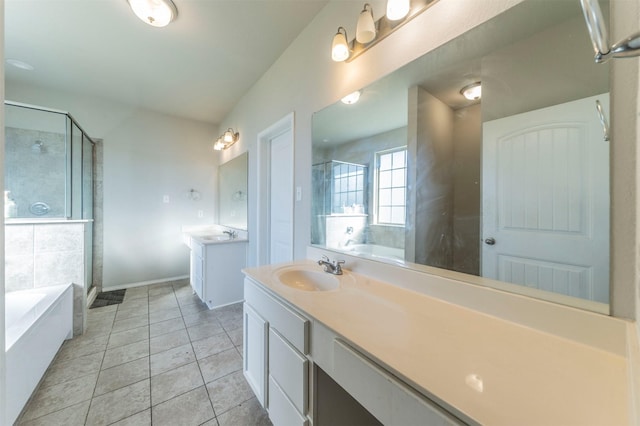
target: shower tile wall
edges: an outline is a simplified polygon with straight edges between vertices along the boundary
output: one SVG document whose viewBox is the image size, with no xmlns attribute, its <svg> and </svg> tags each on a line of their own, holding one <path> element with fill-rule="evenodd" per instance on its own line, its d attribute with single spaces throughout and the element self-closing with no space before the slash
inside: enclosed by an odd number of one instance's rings
<svg viewBox="0 0 640 426">
<path fill-rule="evenodd" d="M 84 321 L 86 306 L 85 275 L 84 264 L 85 242 L 85 229 L 90 224 L 74 222 L 55 224 L 5 224 L 5 291 L 9 292 L 34 288 L 74 283 L 74 335 L 82 334 L 84 327 Z"/>
<path fill-rule="evenodd" d="M 5 189 L 10 191 L 11 195 L 17 206 L 18 217 L 42 217 L 31 213 L 29 207 L 36 202 L 44 202 L 51 208 L 46 217 L 65 217 L 66 148 L 64 134 L 34 130 L 5 127 Z M 35 144 L 41 142 L 40 148 Z"/>
</svg>

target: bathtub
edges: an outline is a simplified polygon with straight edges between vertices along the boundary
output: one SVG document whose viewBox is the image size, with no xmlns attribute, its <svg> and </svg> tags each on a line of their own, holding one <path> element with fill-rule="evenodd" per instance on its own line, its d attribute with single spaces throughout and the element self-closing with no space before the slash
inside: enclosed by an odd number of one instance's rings
<svg viewBox="0 0 640 426">
<path fill-rule="evenodd" d="M 6 394 L 6 424 L 13 424 L 59 349 L 64 340 L 73 337 L 73 289 L 72 284 L 12 292 L 5 294 Z"/>
<path fill-rule="evenodd" d="M 373 259 L 378 258 L 382 258 L 404 261 L 404 249 L 378 245 L 374 244 L 356 244 L 347 246 L 341 248 L 341 250 L 351 254 L 368 257 Z"/>
</svg>

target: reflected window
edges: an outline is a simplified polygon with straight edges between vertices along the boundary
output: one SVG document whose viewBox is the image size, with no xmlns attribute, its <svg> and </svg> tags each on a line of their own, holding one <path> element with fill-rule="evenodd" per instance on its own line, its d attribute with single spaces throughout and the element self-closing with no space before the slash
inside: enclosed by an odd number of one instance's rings
<svg viewBox="0 0 640 426">
<path fill-rule="evenodd" d="M 381 151 L 376 153 L 376 213 L 375 220 L 377 224 L 386 225 L 395 225 L 404 226 L 406 214 L 406 193 L 407 171 L 407 151 L 406 147 L 402 147 L 391 150 Z"/>
<path fill-rule="evenodd" d="M 333 183 L 332 192 L 333 196 L 332 209 L 332 213 L 361 213 L 364 205 L 364 178 L 365 166 L 346 163 L 334 162 L 332 178 Z"/>
</svg>

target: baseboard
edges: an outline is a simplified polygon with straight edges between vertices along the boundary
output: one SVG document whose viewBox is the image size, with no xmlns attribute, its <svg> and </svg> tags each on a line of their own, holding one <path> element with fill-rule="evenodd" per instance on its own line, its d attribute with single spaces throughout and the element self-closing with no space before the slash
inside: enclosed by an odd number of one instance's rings
<svg viewBox="0 0 640 426">
<path fill-rule="evenodd" d="M 93 286 L 95 287 L 92 287 L 88 295 L 87 296 L 87 305 L 85 306 L 89 307 L 92 305 L 95 300 L 98 293 L 97 287 Z"/>
<path fill-rule="evenodd" d="M 164 283 L 168 282 L 181 280 L 189 278 L 189 275 L 184 275 L 182 276 L 170 277 L 154 280 L 144 281 L 125 284 L 113 286 L 103 286 L 102 290 L 103 292 L 117 290 L 126 289 L 145 286 L 150 285 Z"/>
</svg>

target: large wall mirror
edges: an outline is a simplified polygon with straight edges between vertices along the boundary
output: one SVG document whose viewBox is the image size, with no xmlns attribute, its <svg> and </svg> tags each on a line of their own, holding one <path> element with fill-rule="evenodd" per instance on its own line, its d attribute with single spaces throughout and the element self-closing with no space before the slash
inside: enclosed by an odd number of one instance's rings
<svg viewBox="0 0 640 426">
<path fill-rule="evenodd" d="M 312 244 L 355 255 L 421 268 L 425 265 L 482 277 L 459 276 L 468 281 L 607 313 L 609 298 L 609 147 L 596 105 L 608 114 L 609 65 L 594 63 L 592 46 L 579 2 L 528 0 L 359 91 L 359 101 L 339 102 L 313 114 L 313 161 Z M 481 83 L 481 97 L 463 97 L 462 88 Z M 610 4 L 601 2 L 606 14 Z"/>
<path fill-rule="evenodd" d="M 219 166 L 218 173 L 218 190 L 219 224 L 230 227 L 242 230 L 247 230 L 247 207 L 248 199 L 247 195 L 248 187 L 248 154 L 246 152 Z"/>
</svg>

